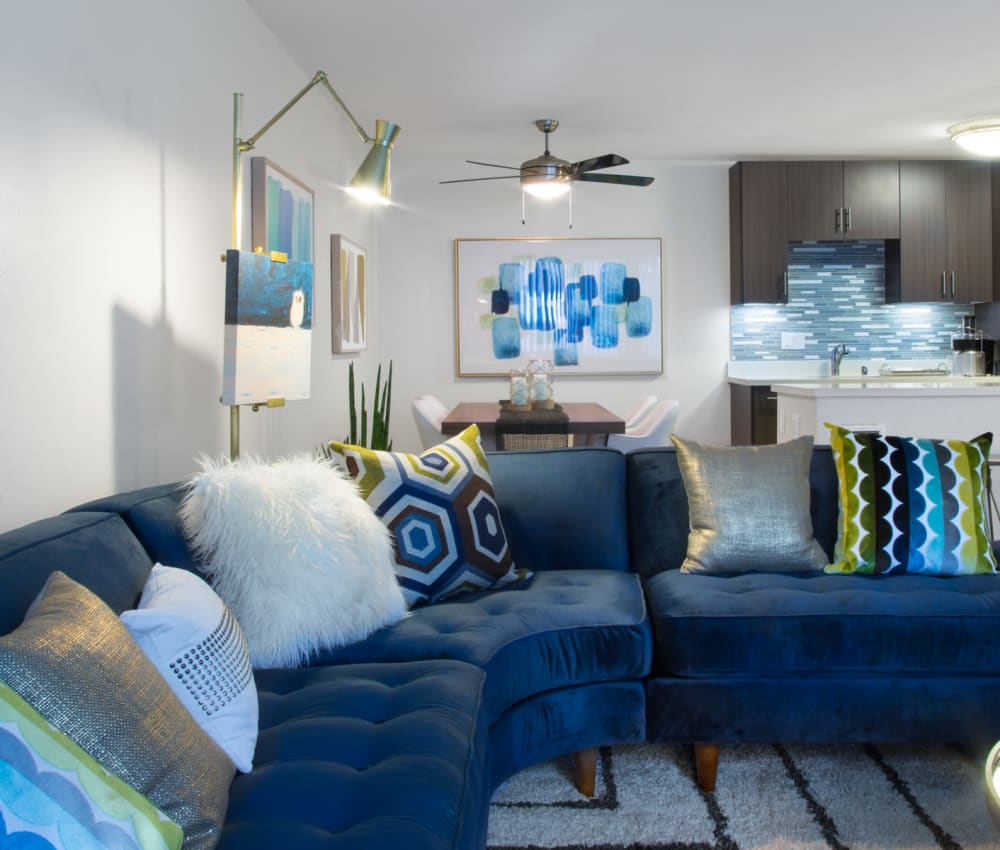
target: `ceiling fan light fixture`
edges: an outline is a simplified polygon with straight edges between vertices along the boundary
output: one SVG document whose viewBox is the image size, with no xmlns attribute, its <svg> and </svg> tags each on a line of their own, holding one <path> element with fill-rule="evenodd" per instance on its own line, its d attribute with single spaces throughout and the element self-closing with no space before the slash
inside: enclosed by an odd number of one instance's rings
<svg viewBox="0 0 1000 850">
<path fill-rule="evenodd" d="M 976 155 L 995 158 L 1000 157 L 1000 117 L 991 117 L 962 122 L 951 126 L 946 130 L 950 136 L 957 144 Z"/>
<path fill-rule="evenodd" d="M 522 179 L 522 185 L 525 191 L 537 198 L 542 199 L 554 199 L 566 195 L 570 190 L 570 182 L 568 179 L 552 178 L 536 178 L 529 181 L 528 179 Z"/>
</svg>

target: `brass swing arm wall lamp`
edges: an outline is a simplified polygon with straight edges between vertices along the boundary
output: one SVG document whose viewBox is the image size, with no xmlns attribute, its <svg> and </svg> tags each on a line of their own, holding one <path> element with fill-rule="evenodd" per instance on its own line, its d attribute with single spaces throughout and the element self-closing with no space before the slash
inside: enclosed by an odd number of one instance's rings
<svg viewBox="0 0 1000 850">
<path fill-rule="evenodd" d="M 376 120 L 376 132 L 374 138 L 368 135 L 330 83 L 326 73 L 319 70 L 303 88 L 253 135 L 244 140 L 241 135 L 242 94 L 234 93 L 234 112 L 232 248 L 240 249 L 242 229 L 242 184 L 241 161 L 242 153 L 253 149 L 257 141 L 315 86 L 321 85 L 328 91 L 350 120 L 361 139 L 372 147 L 347 187 L 347 191 L 365 202 L 388 204 L 391 199 L 390 176 L 390 152 L 400 129 L 398 125 L 382 119 Z"/>
<path fill-rule="evenodd" d="M 302 89 L 254 134 L 245 139 L 241 138 L 242 93 L 234 93 L 233 169 L 232 178 L 232 248 L 241 250 L 243 201 L 242 192 L 242 153 L 253 149 L 257 141 L 315 86 L 321 85 L 327 90 L 350 120 L 361 139 L 372 147 L 346 188 L 348 192 L 366 203 L 388 204 L 391 200 L 390 177 L 390 153 L 400 129 L 398 125 L 382 119 L 377 120 L 374 138 L 368 135 L 330 83 L 326 73 L 320 70 Z M 230 410 L 230 453 L 233 460 L 239 456 L 239 405 L 231 405 Z"/>
<path fill-rule="evenodd" d="M 400 128 L 396 124 L 380 119 L 376 123 L 376 133 L 374 137 L 369 136 L 331 85 L 326 72 L 318 71 L 309 83 L 253 135 L 245 140 L 236 139 L 235 144 L 240 152 L 251 150 L 259 139 L 317 84 L 325 87 L 350 120 L 358 134 L 364 142 L 373 146 L 347 188 L 365 200 L 382 203 L 390 203 L 389 154 Z"/>
</svg>

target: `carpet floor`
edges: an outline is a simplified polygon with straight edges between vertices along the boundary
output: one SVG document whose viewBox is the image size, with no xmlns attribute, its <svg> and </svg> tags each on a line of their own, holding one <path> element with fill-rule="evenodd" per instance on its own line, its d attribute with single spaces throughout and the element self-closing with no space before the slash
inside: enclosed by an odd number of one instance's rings
<svg viewBox="0 0 1000 850">
<path fill-rule="evenodd" d="M 722 748 L 716 792 L 702 793 L 695 783 L 692 747 L 648 744 L 601 749 L 596 796 L 587 800 L 572 786 L 572 759 L 553 760 L 518 773 L 496 790 L 491 806 L 488 837 L 489 850 L 536 850 L 542 848 L 585 850 L 1000 850 L 1000 836 L 985 809 L 983 771 L 984 756 L 947 745 L 862 745 L 814 746 L 730 745 Z"/>
</svg>

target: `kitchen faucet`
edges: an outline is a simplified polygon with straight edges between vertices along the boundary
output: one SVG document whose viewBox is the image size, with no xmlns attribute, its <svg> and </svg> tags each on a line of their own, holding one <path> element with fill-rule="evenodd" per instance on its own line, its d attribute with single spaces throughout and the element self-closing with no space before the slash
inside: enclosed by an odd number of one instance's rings
<svg viewBox="0 0 1000 850">
<path fill-rule="evenodd" d="M 830 355 L 831 375 L 835 377 L 840 375 L 840 371 L 841 363 L 844 357 L 851 352 L 846 343 L 838 343 L 833 348 Z"/>
</svg>

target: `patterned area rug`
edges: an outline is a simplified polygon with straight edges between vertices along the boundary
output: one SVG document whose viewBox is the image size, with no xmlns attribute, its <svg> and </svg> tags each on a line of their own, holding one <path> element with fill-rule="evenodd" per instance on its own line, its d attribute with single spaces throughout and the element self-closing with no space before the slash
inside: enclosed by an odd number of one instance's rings
<svg viewBox="0 0 1000 850">
<path fill-rule="evenodd" d="M 696 787 L 691 746 L 639 745 L 601 750 L 596 797 L 585 799 L 572 786 L 572 759 L 559 759 L 521 771 L 496 791 L 490 811 L 488 845 L 491 850 L 534 850 L 541 848 L 588 850 L 994 850 L 1000 849 L 1000 837 L 985 808 L 983 774 L 986 751 L 977 754 L 946 745 L 814 746 L 737 745 L 722 747 L 716 793 L 703 793 Z"/>
</svg>

